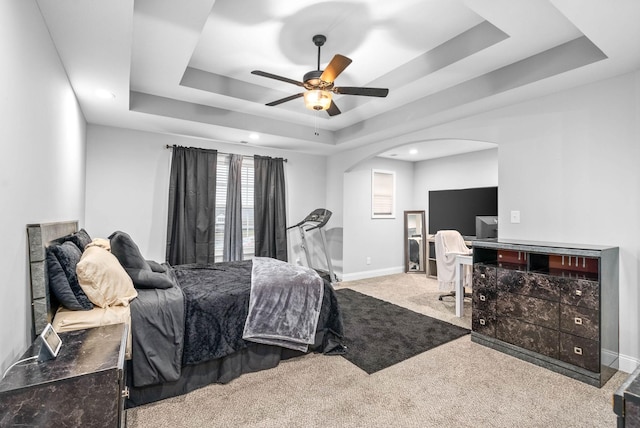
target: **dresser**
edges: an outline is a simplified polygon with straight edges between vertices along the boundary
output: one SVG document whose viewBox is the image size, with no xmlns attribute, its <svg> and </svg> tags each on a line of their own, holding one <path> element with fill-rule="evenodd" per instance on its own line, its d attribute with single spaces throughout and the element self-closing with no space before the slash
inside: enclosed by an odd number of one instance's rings
<svg viewBox="0 0 640 428">
<path fill-rule="evenodd" d="M 619 353 L 618 334 L 619 330 L 618 263 L 618 247 L 578 245 L 508 240 L 474 241 L 473 265 L 472 328 L 471 340 L 601 388 L 617 370 Z"/>
<path fill-rule="evenodd" d="M 125 323 L 82 330 L 60 333 L 62 346 L 57 357 L 52 360 L 40 362 L 33 360 L 19 364 L 10 369 L 6 376 L 0 383 L 0 426 L 113 427 L 125 426 L 124 398 L 126 394 L 124 362 L 127 334 L 127 327 Z M 37 340 L 20 359 L 38 355 L 40 342 Z"/>
</svg>

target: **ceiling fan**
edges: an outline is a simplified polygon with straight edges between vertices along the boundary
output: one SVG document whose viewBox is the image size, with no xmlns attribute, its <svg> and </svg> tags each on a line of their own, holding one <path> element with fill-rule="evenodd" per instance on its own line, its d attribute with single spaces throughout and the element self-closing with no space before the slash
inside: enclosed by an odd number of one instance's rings
<svg viewBox="0 0 640 428">
<path fill-rule="evenodd" d="M 305 88 L 306 91 L 268 103 L 267 106 L 274 106 L 297 98 L 304 97 L 306 107 L 313 110 L 326 110 L 330 117 L 342 113 L 332 99 L 332 93 L 343 95 L 354 95 L 380 97 L 386 97 L 389 91 L 385 88 L 353 87 L 342 87 L 334 86 L 334 82 L 338 75 L 343 72 L 352 60 L 340 54 L 336 54 L 324 70 L 320 70 L 320 51 L 326 40 L 325 35 L 315 35 L 312 39 L 318 50 L 317 70 L 310 71 L 304 75 L 302 82 L 254 69 L 251 73 L 257 75 L 293 84 Z"/>
</svg>

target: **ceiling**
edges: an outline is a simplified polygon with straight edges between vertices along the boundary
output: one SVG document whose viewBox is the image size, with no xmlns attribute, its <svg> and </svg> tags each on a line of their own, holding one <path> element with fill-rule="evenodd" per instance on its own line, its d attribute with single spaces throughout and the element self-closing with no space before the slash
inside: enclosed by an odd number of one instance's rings
<svg viewBox="0 0 640 428">
<path fill-rule="evenodd" d="M 640 69 L 640 0 L 405 0 L 401 1 L 375 0 L 323 1 L 311 0 L 36 0 L 88 123 L 196 137 L 226 142 L 329 155 L 379 141 L 388 141 L 389 150 L 379 155 L 413 161 L 490 148 L 491 144 L 456 140 L 416 142 L 396 148 L 402 136 L 438 123 Z M 321 69 L 338 53 L 354 60 L 336 80 L 336 86 L 386 87 L 391 91 L 386 98 L 335 95 L 333 99 L 343 113 L 333 117 L 306 109 L 301 98 L 269 108 L 265 103 L 300 92 L 300 88 L 287 83 L 251 74 L 251 70 L 260 70 L 301 81 L 304 73 L 316 69 L 317 49 L 311 38 L 318 33 L 328 37 L 321 54 Z M 94 93 L 101 87 L 116 96 L 105 100 Z"/>
</svg>

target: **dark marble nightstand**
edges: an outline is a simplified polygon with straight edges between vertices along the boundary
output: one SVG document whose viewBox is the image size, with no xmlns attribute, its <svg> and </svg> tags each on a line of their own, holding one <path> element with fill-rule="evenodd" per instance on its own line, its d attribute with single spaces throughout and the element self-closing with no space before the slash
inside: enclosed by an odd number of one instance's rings
<svg viewBox="0 0 640 428">
<path fill-rule="evenodd" d="M 124 323 L 69 332 L 59 334 L 63 343 L 57 359 L 42 362 L 30 361 L 17 365 L 11 369 L 0 383 L 0 426 L 112 427 L 125 426 L 124 398 L 125 390 L 124 362 L 127 334 L 127 327 Z M 38 354 L 39 348 L 36 341 L 20 359 L 28 358 Z"/>
<path fill-rule="evenodd" d="M 615 393 L 613 399 L 613 408 L 618 417 L 617 424 L 618 428 L 640 428 L 640 365 L 625 381 L 618 389 Z"/>
</svg>

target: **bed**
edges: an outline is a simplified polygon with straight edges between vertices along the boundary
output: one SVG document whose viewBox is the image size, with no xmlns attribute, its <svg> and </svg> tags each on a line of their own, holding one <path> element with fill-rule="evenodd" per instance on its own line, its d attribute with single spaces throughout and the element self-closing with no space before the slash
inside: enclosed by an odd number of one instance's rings
<svg viewBox="0 0 640 428">
<path fill-rule="evenodd" d="M 28 230 L 34 337 L 50 322 L 57 330 L 64 331 L 123 322 L 130 325 L 127 346 L 127 384 L 129 388 L 128 408 L 183 394 L 212 383 L 226 383 L 245 373 L 274 368 L 282 360 L 310 353 L 342 354 L 342 320 L 334 290 L 329 282 L 319 278 L 309 270 L 271 259 L 257 258 L 247 261 L 197 265 L 171 266 L 143 259 L 129 235 L 116 230 L 108 239 L 91 239 L 85 229 L 79 229 L 76 221 L 27 225 Z M 60 279 L 70 280 L 75 273 L 87 299 L 78 294 L 77 285 L 61 290 Z M 87 287 L 87 278 L 109 285 L 106 293 L 104 286 Z M 71 257 L 64 254 L 72 249 Z"/>
</svg>

